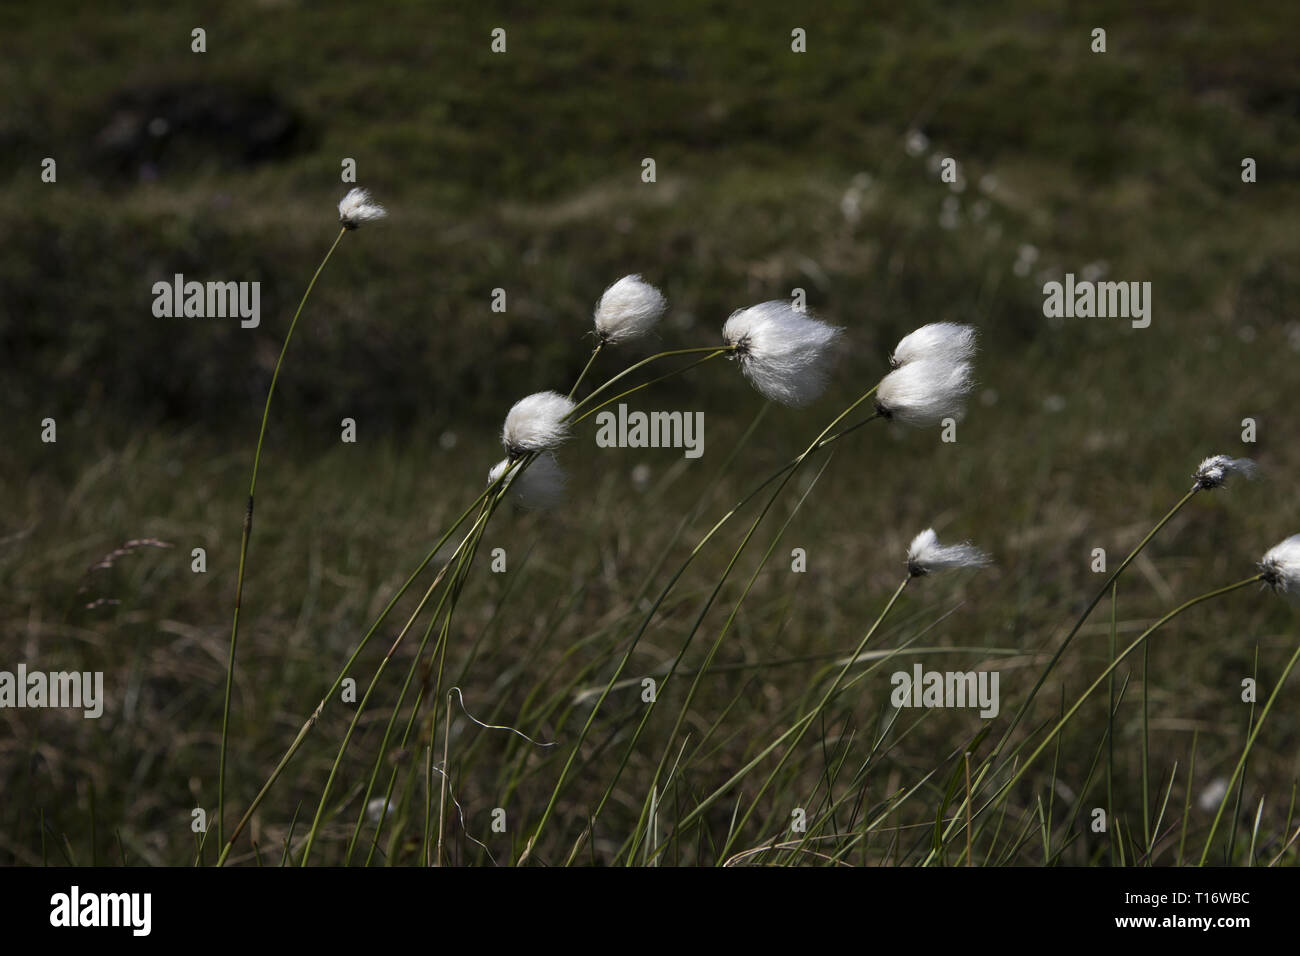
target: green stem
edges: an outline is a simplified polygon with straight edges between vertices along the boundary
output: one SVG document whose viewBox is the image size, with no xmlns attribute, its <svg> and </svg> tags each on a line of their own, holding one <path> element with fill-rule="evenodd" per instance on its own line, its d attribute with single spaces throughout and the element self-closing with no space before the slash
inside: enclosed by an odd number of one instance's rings
<svg viewBox="0 0 1300 956">
<path fill-rule="evenodd" d="M 572 400 L 575 393 L 604 347 L 604 341 L 599 341 L 593 350 L 586 364 L 574 383 L 568 395 L 568 399 Z"/>
<path fill-rule="evenodd" d="M 1143 809 L 1143 831 L 1144 843 L 1149 853 L 1152 847 L 1152 838 L 1150 818 L 1149 773 L 1149 673 L 1151 643 L 1147 642 L 1143 648 L 1143 661 L 1142 676 L 1143 684 L 1142 707 L 1142 744 L 1141 749 L 1142 771 L 1141 778 Z"/>
<path fill-rule="evenodd" d="M 219 764 L 217 829 L 218 845 L 222 845 L 224 832 L 224 810 L 225 774 L 234 666 L 237 645 L 238 629 L 247 554 L 252 525 L 257 478 L 273 394 L 291 338 L 307 301 L 321 273 L 347 230 L 342 228 L 316 270 L 302 297 L 288 329 L 272 375 L 263 410 L 250 481 L 246 511 L 242 530 L 234 610 L 228 660 L 223 709 Z"/>
<path fill-rule="evenodd" d="M 675 376 L 686 372 L 720 355 L 725 354 L 725 350 L 715 350 L 709 354 L 687 365 L 669 372 L 626 390 L 594 407 L 589 409 L 572 421 L 575 425 L 579 423 L 615 402 L 627 396 Z"/>
<path fill-rule="evenodd" d="M 442 691 L 446 653 L 450 638 L 451 621 L 487 523 L 503 496 L 499 494 L 485 505 L 486 518 L 458 567 L 450 587 L 451 597 L 444 619 L 438 650 L 438 663 L 429 735 L 428 756 L 426 767 L 426 792 L 424 845 L 427 865 L 429 865 L 428 852 L 430 838 L 428 832 L 431 808 L 431 785 L 433 745 L 436 737 L 439 709 L 437 705 Z M 445 760 L 441 773 L 442 785 L 447 785 Z M 450 692 L 448 698 L 448 730 L 450 723 Z M 534 460 L 536 456 L 530 456 L 524 463 L 525 467 Z M 438 836 L 441 841 L 441 828 Z M 441 827 L 441 815 L 438 822 Z"/>
<path fill-rule="evenodd" d="M 1300 646 L 1297 646 L 1259 716 L 1252 731 L 1249 736 L 1244 750 L 1235 767 L 1219 806 L 1198 865 L 1204 866 L 1206 862 L 1213 840 L 1225 808 L 1232 795 L 1234 785 L 1243 771 L 1245 764 L 1267 716 L 1294 667 L 1300 659 Z"/>
<path fill-rule="evenodd" d="M 1088 698 L 1128 656 L 1146 641 L 1159 628 L 1186 610 L 1202 602 L 1240 589 L 1262 580 L 1263 574 L 1257 574 L 1251 577 L 1197 596 L 1168 612 L 1154 623 L 1116 657 L 1056 724 L 1048 735 L 1021 765 L 1015 774 L 998 791 L 1009 792 L 1047 746 L 1059 733 Z"/>
<path fill-rule="evenodd" d="M 367 816 L 367 809 L 381 770 L 384 766 L 389 744 L 402 704 L 419 668 L 419 664 L 429 640 L 437 624 L 437 617 L 432 617 L 412 662 L 376 753 L 371 775 L 360 803 L 360 807 L 352 835 L 347 846 L 343 866 L 349 866 Z M 376 826 L 372 847 L 377 840 L 383 825 L 387 821 L 389 804 L 397 771 L 393 768 L 388 787 L 384 795 L 384 810 L 380 822 Z M 404 736 L 398 747 L 404 749 L 414 717 L 419 711 L 424 693 L 423 685 L 416 697 Z"/>
<path fill-rule="evenodd" d="M 1114 728 L 1116 704 L 1115 700 L 1114 677 L 1113 671 L 1108 680 L 1107 745 L 1107 772 L 1106 787 L 1107 801 L 1106 808 L 1107 820 L 1114 817 L 1113 779 L 1114 773 Z M 1111 586 L 1111 623 L 1109 641 L 1108 659 L 1113 662 L 1118 649 L 1117 626 L 1117 583 Z M 1114 840 L 1112 836 L 1111 845 L 1112 860 L 1114 856 Z"/>
<path fill-rule="evenodd" d="M 722 352 L 733 351 L 735 347 L 727 345 L 721 346 L 714 346 L 689 348 L 665 351 L 648 357 L 637 362 L 617 374 L 587 395 L 584 399 L 577 403 L 570 416 L 585 406 L 597 396 L 612 386 L 618 381 L 640 368 L 660 359 L 681 355 L 696 354 L 704 352 Z"/>
<path fill-rule="evenodd" d="M 1199 485 L 1194 487 L 1177 502 L 1155 525 L 1120 564 L 1105 582 L 1068 633 L 1036 681 L 1029 694 L 1018 709 L 1007 729 L 990 755 L 997 756 L 1006 744 L 1012 733 L 1024 717 L 1031 703 L 1052 670 L 1058 662 L 1093 610 L 1130 564 L 1154 537 L 1182 508 L 1200 490 Z"/>
</svg>

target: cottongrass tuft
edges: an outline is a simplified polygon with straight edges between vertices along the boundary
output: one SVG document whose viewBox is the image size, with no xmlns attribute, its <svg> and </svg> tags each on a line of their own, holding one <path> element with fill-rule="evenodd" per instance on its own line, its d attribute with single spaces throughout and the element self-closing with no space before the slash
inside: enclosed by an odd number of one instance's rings
<svg viewBox="0 0 1300 956">
<path fill-rule="evenodd" d="M 553 391 L 543 391 L 528 396 L 515 403 L 507 414 L 502 431 L 502 442 L 509 458 L 514 460 L 526 454 L 551 450 L 563 443 L 569 437 L 570 427 L 567 417 L 575 409 L 575 404 L 570 398 Z"/>
<path fill-rule="evenodd" d="M 734 349 L 732 356 L 740 362 L 743 373 L 764 397 L 785 405 L 799 407 L 809 404 L 824 391 L 834 358 L 834 347 L 844 329 L 808 317 L 797 311 L 785 300 L 773 300 L 734 312 L 723 326 L 723 340 Z"/>
<path fill-rule="evenodd" d="M 594 326 L 602 343 L 617 344 L 645 335 L 653 329 L 667 308 L 667 301 L 657 288 L 643 281 L 639 275 L 628 275 L 610 285 L 601 296 L 594 313 Z"/>
<path fill-rule="evenodd" d="M 538 456 L 527 469 L 520 473 L 521 465 L 517 466 L 506 480 L 506 486 L 519 505 L 531 510 L 549 510 L 563 503 L 566 497 L 567 476 L 552 454 L 547 453 Z M 487 483 L 492 484 L 499 480 L 512 465 L 512 459 L 502 459 L 490 471 Z"/>
<path fill-rule="evenodd" d="M 973 326 L 945 322 L 926 324 L 910 333 L 900 340 L 890 359 L 891 368 L 897 368 L 914 361 L 929 359 L 938 359 L 950 362 L 967 362 L 975 355 L 977 334 Z"/>
<path fill-rule="evenodd" d="M 952 362 L 938 357 L 910 361 L 886 375 L 880 383 L 876 393 L 876 410 L 884 418 L 919 427 L 937 424 L 948 418 L 959 420 L 964 416 L 966 400 L 974 385 L 969 362 Z"/>
<path fill-rule="evenodd" d="M 907 564 L 910 576 L 917 577 L 936 571 L 970 567 L 984 567 L 991 563 L 989 555 L 968 543 L 944 546 L 939 543 L 936 532 L 931 528 L 920 533 L 912 541 L 907 552 Z"/>
<path fill-rule="evenodd" d="M 368 190 L 355 186 L 340 200 L 338 207 L 340 223 L 347 229 L 356 229 L 360 224 L 381 219 L 388 215 L 384 207 L 372 201 Z"/>
<path fill-rule="evenodd" d="M 1289 537 L 1266 552 L 1259 564 L 1264 580 L 1275 590 L 1293 597 L 1300 597 L 1300 533 Z"/>
<path fill-rule="evenodd" d="M 1214 489 L 1222 486 L 1229 477 L 1239 474 L 1246 478 L 1253 478 L 1258 472 L 1258 466 L 1252 459 L 1246 458 L 1234 459 L 1225 455 L 1216 455 L 1204 459 L 1193 474 L 1196 481 L 1195 487 L 1202 489 Z"/>
</svg>

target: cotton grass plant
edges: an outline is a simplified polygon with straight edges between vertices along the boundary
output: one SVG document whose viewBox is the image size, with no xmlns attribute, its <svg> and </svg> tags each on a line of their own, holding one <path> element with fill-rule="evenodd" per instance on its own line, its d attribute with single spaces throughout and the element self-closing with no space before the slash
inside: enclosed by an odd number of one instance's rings
<svg viewBox="0 0 1300 956">
<path fill-rule="evenodd" d="M 867 759 L 851 774 L 841 756 L 807 835 L 742 848 L 779 821 L 772 795 L 792 793 L 804 769 L 809 732 L 833 719 L 848 692 L 897 655 L 921 653 L 912 645 L 924 630 L 883 651 L 867 652 L 915 581 L 945 572 L 985 568 L 990 557 L 970 543 L 944 543 L 932 527 L 915 535 L 906 551 L 903 576 L 853 650 L 834 649 L 834 664 L 809 686 L 806 700 L 788 702 L 769 740 L 753 742 L 744 765 L 725 774 L 707 774 L 707 757 L 734 701 L 704 730 L 691 730 L 704 683 L 721 671 L 720 654 L 797 512 L 821 504 L 813 490 L 833 461 L 826 459 L 767 538 L 739 587 L 731 586 L 795 478 L 822 452 L 876 420 L 922 429 L 963 418 L 975 383 L 976 331 L 966 324 L 925 324 L 902 338 L 883 363 L 879 381 L 839 408 L 796 457 L 761 480 L 699 534 L 683 561 L 654 565 L 667 571 L 659 588 L 647 578 L 634 604 L 614 617 L 614 627 L 587 637 L 600 652 L 568 674 L 539 675 L 517 714 L 495 702 L 482 722 L 457 702 L 470 727 L 520 736 L 499 772 L 511 792 L 527 787 L 545 802 L 517 843 L 511 862 L 544 861 L 576 864 L 604 830 L 603 814 L 621 793 L 629 767 L 643 767 L 636 824 L 618 837 L 614 862 L 658 863 L 693 839 L 710 841 L 716 861 L 730 865 L 775 857 L 787 862 L 837 862 L 868 847 L 894 813 L 938 787 L 938 777 L 947 774 L 931 845 L 905 851 L 917 863 L 944 862 L 952 845 L 969 864 L 980 846 L 995 860 L 1008 811 L 1041 759 L 1104 684 L 1111 689 L 1108 721 L 1117 707 L 1113 679 L 1121 665 L 1167 623 L 1200 603 L 1260 584 L 1291 596 L 1300 591 L 1300 535 L 1266 552 L 1255 575 L 1193 597 L 1160 617 L 1122 650 L 1113 645 L 1107 665 L 1051 726 L 1021 729 L 1033 702 L 1097 605 L 1110 593 L 1113 619 L 1120 577 L 1192 498 L 1258 471 L 1250 459 L 1211 455 L 1194 470 L 1192 486 L 1120 562 L 1059 642 L 989 749 L 993 723 L 959 741 L 932 769 L 869 808 L 862 802 L 868 779 L 922 718 L 902 726 L 897 710 L 873 737 Z M 619 400 L 727 357 L 763 399 L 800 410 L 822 400 L 847 343 L 845 330 L 777 300 L 737 309 L 721 325 L 718 344 L 673 348 L 635 359 L 593 387 L 587 385 L 605 351 L 628 349 L 656 334 L 668 306 L 661 292 L 637 274 L 610 283 L 595 303 L 589 328 L 596 344 L 567 392 L 544 389 L 523 396 L 506 410 L 500 436 L 505 458 L 485 467 L 487 485 L 441 534 L 370 625 L 228 838 L 222 828 L 230 697 L 253 497 L 272 393 L 302 307 L 343 234 L 386 214 L 363 190 L 353 190 L 339 205 L 341 231 L 315 274 L 289 328 L 268 392 L 250 485 L 229 658 L 219 774 L 219 863 L 227 863 L 234 846 L 407 592 L 420 595 L 372 671 L 317 793 L 295 862 L 313 863 L 323 842 L 346 863 L 407 860 L 441 864 L 452 826 L 494 863 L 489 848 L 469 833 L 452 766 L 453 696 L 477 656 L 459 645 L 458 611 L 486 532 L 506 500 L 535 511 L 562 509 L 589 477 L 566 474 L 557 457 L 593 415 Z M 633 660 L 647 634 L 688 608 L 687 623 L 651 698 L 635 711 L 634 725 L 596 749 L 609 754 L 594 803 L 575 804 L 574 784 L 596 772 L 590 740 L 631 682 Z M 753 504 L 754 512 L 708 587 L 683 593 L 688 571 Z M 1153 827 L 1149 810 L 1144 680 L 1142 779 L 1145 854 L 1151 856 L 1169 801 L 1168 789 Z M 377 719 L 385 729 L 365 755 L 366 772 L 352 783 L 346 757 L 360 727 Z M 1252 729 L 1229 786 L 1240 779 L 1251 748 L 1298 658 L 1293 655 Z M 848 797 L 831 794 L 841 770 L 860 793 L 849 830 L 835 829 Z M 538 763 L 536 727 L 556 721 L 555 759 Z M 706 836 L 714 807 L 734 799 L 725 837 Z M 384 675 L 404 659 L 407 667 L 394 697 L 385 691 Z M 1200 857 L 1206 862 L 1230 793 L 1226 791 Z M 457 737 L 457 753 L 467 759 L 484 744 Z M 672 541 L 692 530 L 699 509 L 682 517 Z M 697 781 L 685 806 L 678 805 L 684 773 Z M 760 410 L 721 475 L 761 425 Z M 673 359 L 688 359 L 648 378 L 636 373 Z M 713 630 L 700 660 L 690 660 L 698 635 Z M 1107 780 L 1113 777 L 1114 731 L 1108 732 Z M 670 691 L 678 695 L 664 722 L 657 719 Z M 721 604 L 726 618 L 712 629 L 708 617 Z M 462 671 L 447 673 L 452 647 Z M 675 807 L 665 820 L 665 800 L 671 792 Z"/>
</svg>

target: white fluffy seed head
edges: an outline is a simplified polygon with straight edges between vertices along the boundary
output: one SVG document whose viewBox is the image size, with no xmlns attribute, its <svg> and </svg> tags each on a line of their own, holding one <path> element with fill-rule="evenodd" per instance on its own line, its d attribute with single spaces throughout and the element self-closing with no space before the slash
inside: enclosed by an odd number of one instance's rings
<svg viewBox="0 0 1300 956">
<path fill-rule="evenodd" d="M 574 409 L 574 401 L 554 391 L 543 391 L 528 396 L 515 403 L 507 414 L 502 431 L 502 441 L 508 456 L 513 460 L 529 453 L 551 450 L 563 443 L 569 437 L 570 425 L 566 418 Z"/>
<path fill-rule="evenodd" d="M 773 300 L 734 312 L 723 326 L 723 340 L 735 349 L 731 356 L 740 362 L 743 372 L 757 390 L 769 400 L 796 407 L 808 405 L 824 391 L 835 356 L 835 346 L 844 329 L 808 317 L 797 311 L 785 300 Z"/>
<path fill-rule="evenodd" d="M 917 427 L 924 427 L 940 423 L 947 417 L 958 421 L 964 416 L 966 399 L 974 385 L 969 362 L 953 362 L 936 358 L 910 361 L 886 375 L 880 383 L 876 393 L 876 409 L 883 417 Z"/>
<path fill-rule="evenodd" d="M 489 471 L 488 485 L 495 483 L 514 465 L 506 479 L 506 485 L 516 501 L 523 507 L 533 510 L 546 510 L 556 507 L 564 502 L 566 495 L 567 476 L 559 465 L 553 454 L 541 454 L 524 470 L 522 461 L 516 464 L 507 458 L 499 462 Z"/>
<path fill-rule="evenodd" d="M 941 359 L 951 362 L 966 362 L 972 358 L 976 350 L 977 333 L 973 326 L 942 322 L 922 326 L 901 339 L 890 359 L 891 368 L 897 368 L 908 363 L 929 358 Z"/>
<path fill-rule="evenodd" d="M 988 566 L 992 559 L 984 552 L 967 543 L 946 546 L 939 543 L 936 532 L 932 529 L 927 529 L 915 537 L 910 544 L 907 556 L 907 563 L 910 576 L 921 576 L 937 571 L 959 568 Z"/>
<path fill-rule="evenodd" d="M 1300 533 L 1289 537 L 1266 552 L 1259 564 L 1260 569 L 1266 582 L 1276 590 L 1292 596 L 1300 597 Z"/>
<path fill-rule="evenodd" d="M 1234 459 L 1225 455 L 1216 455 L 1204 459 L 1193 474 L 1198 489 L 1213 489 L 1222 486 L 1230 476 L 1241 475 L 1246 478 L 1252 478 L 1258 473 L 1258 467 L 1252 459 L 1246 458 Z"/>
<path fill-rule="evenodd" d="M 610 344 L 621 343 L 644 335 L 652 330 L 666 310 L 667 302 L 658 289 L 642 280 L 639 275 L 629 275 L 618 280 L 606 289 L 597 304 L 594 314 L 595 329 L 602 342 Z"/>
<path fill-rule="evenodd" d="M 360 224 L 386 218 L 387 212 L 384 207 L 372 201 L 368 190 L 355 186 L 338 203 L 339 221 L 345 228 L 356 229 Z"/>
</svg>

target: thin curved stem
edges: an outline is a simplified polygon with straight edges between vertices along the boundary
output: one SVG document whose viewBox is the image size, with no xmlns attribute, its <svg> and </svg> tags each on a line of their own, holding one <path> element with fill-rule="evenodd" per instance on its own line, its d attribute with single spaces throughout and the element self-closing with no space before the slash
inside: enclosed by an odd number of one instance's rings
<svg viewBox="0 0 1300 956">
<path fill-rule="evenodd" d="M 1096 606 L 1117 581 L 1130 564 L 1154 537 L 1190 500 L 1200 490 L 1200 486 L 1194 486 L 1160 519 L 1106 580 L 1062 641 L 1015 714 L 990 756 L 999 754 L 1013 732 L 1025 715 L 1034 698 L 1046 681 L 1049 675 Z"/>
<path fill-rule="evenodd" d="M 1084 703 L 1108 678 L 1119 665 L 1161 627 L 1183 612 L 1198 604 L 1215 597 L 1227 594 L 1263 580 L 1263 574 L 1256 574 L 1246 579 L 1205 593 L 1187 601 L 1165 614 L 1147 629 L 1115 658 L 1062 717 L 1039 745 L 1019 767 L 1015 774 L 997 792 L 1009 792 L 1024 775 L 1040 754 L 1055 738 Z"/>
<path fill-rule="evenodd" d="M 832 430 L 876 392 L 878 384 L 862 395 L 841 412 L 798 457 L 764 481 L 718 521 L 692 550 L 685 563 L 677 570 L 647 614 L 587 718 L 557 780 L 545 809 L 521 859 L 528 855 L 553 813 L 561 790 L 568 777 L 583 743 L 605 701 L 630 661 L 631 656 L 657 610 L 671 589 L 704 546 L 725 523 L 748 501 L 774 480 L 797 467 L 815 451 L 839 437 L 828 435 Z M 845 429 L 845 433 L 866 423 L 871 418 Z M 757 521 L 745 538 L 747 543 L 757 526 Z"/>
<path fill-rule="evenodd" d="M 217 828 L 218 845 L 222 845 L 224 832 L 224 810 L 225 776 L 230 710 L 239 621 L 247 554 L 253 519 L 255 492 L 263 445 L 268 423 L 272 398 L 291 338 L 307 301 L 319 277 L 347 230 L 343 227 L 333 242 L 312 277 L 300 301 L 287 332 L 275 366 L 265 401 L 253 463 L 245 515 L 242 530 L 235 599 L 224 698 L 219 763 Z"/>
<path fill-rule="evenodd" d="M 626 390 L 594 407 L 589 409 L 580 416 L 572 420 L 572 424 L 578 424 L 613 403 L 632 394 L 680 374 L 684 373 L 720 355 L 724 354 L 725 350 L 716 350 L 711 353 L 687 365 L 669 372 Z"/>
<path fill-rule="evenodd" d="M 583 369 L 575 381 L 567 397 L 571 400 L 585 377 L 592 367 L 596 359 L 604 348 L 605 342 L 602 340 L 597 343 Z"/>
<path fill-rule="evenodd" d="M 587 395 L 583 400 L 579 401 L 570 413 L 572 415 L 592 401 L 596 397 L 620 380 L 638 369 L 658 360 L 680 355 L 697 354 L 704 352 L 720 352 L 734 351 L 735 346 L 728 345 L 716 346 L 710 346 L 671 350 L 659 353 L 640 360 L 617 374 Z"/>
<path fill-rule="evenodd" d="M 1248 738 L 1242 753 L 1226 786 L 1198 864 L 1204 866 L 1208 857 L 1215 834 L 1226 806 L 1232 795 L 1234 786 L 1244 769 L 1246 761 L 1261 730 L 1263 723 L 1292 671 L 1300 658 L 1300 647 L 1299 645 L 1286 665 Z"/>
</svg>

